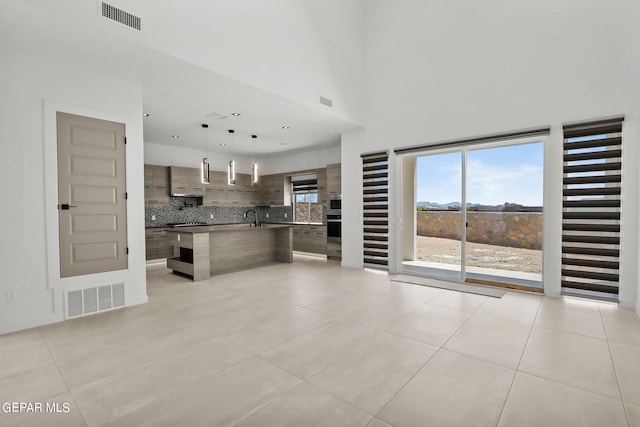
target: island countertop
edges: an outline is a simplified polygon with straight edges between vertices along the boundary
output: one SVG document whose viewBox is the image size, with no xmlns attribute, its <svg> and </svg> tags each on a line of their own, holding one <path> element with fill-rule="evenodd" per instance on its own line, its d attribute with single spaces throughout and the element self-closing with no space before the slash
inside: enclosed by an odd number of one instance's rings
<svg viewBox="0 0 640 427">
<path fill-rule="evenodd" d="M 165 231 L 188 233 L 205 233 L 219 231 L 245 231 L 280 228 L 293 227 L 293 224 L 283 223 L 262 223 L 256 227 L 251 223 L 232 223 L 228 224 L 214 224 L 208 225 L 188 226 L 172 228 L 165 228 Z"/>
</svg>

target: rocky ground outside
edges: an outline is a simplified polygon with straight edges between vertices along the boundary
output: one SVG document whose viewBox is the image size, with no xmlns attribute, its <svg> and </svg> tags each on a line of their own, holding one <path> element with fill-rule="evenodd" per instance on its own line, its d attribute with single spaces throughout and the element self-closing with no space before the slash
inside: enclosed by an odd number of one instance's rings
<svg viewBox="0 0 640 427">
<path fill-rule="evenodd" d="M 467 247 L 468 260 L 466 265 L 470 266 L 542 274 L 542 251 L 528 249 L 499 246 L 468 242 Z M 460 265 L 461 247 L 460 241 L 448 239 L 422 236 L 416 236 L 416 244 L 417 260 L 422 261 Z"/>
</svg>

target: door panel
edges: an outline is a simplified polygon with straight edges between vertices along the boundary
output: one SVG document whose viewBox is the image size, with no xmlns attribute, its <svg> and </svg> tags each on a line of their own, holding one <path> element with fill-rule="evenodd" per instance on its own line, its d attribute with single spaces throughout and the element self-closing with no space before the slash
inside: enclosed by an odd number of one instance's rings
<svg viewBox="0 0 640 427">
<path fill-rule="evenodd" d="M 422 156 L 417 159 L 417 195 L 419 204 L 416 210 L 417 233 L 416 238 L 416 259 L 419 265 L 425 267 L 429 274 L 459 279 L 462 277 L 462 212 L 461 208 L 463 199 L 462 152 L 451 153 Z"/>
<path fill-rule="evenodd" d="M 124 269 L 128 266 L 126 229 L 125 130 L 124 124 L 95 119 L 63 113 L 57 113 L 58 163 L 58 181 L 60 268 L 61 278 Z M 66 209 L 62 205 L 69 205 Z"/>
<path fill-rule="evenodd" d="M 467 278 L 500 283 L 517 283 L 535 286 L 542 281 L 542 248 L 543 142 L 533 143 L 474 149 L 467 152 L 467 213 L 466 254 Z"/>
</svg>

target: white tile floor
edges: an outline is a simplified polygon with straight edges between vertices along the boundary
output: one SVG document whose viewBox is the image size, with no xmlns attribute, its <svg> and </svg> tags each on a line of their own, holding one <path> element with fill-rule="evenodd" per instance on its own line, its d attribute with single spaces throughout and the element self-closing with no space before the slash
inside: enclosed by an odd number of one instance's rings
<svg viewBox="0 0 640 427">
<path fill-rule="evenodd" d="M 393 282 L 383 273 L 340 268 L 336 262 L 297 255 L 294 264 L 280 264 L 216 277 L 196 284 L 170 273 L 161 265 L 148 267 L 149 304 L 0 336 L 0 402 L 53 402 L 70 404 L 69 414 L 13 414 L 0 412 L 0 426 L 148 426 L 427 426 L 640 426 L 640 317 L 612 305 L 574 300 L 552 300 L 537 295 L 509 292 L 500 299 Z"/>
</svg>

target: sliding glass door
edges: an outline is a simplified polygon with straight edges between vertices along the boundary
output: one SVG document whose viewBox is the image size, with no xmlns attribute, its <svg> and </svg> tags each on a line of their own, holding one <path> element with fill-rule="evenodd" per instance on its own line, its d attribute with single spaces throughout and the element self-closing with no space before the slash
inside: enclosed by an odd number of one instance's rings
<svg viewBox="0 0 640 427">
<path fill-rule="evenodd" d="M 543 203 L 543 143 L 535 143 L 466 150 L 467 170 L 466 190 L 467 194 L 466 231 L 466 251 L 467 281 L 503 282 L 526 285 L 535 285 L 541 282 L 542 267 Z"/>
<path fill-rule="evenodd" d="M 413 207 L 415 214 L 414 236 L 403 233 L 404 238 L 414 240 L 414 254 L 404 258 L 402 271 L 436 277 L 487 284 L 507 284 L 534 287 L 541 286 L 542 273 L 543 197 L 543 142 L 513 143 L 514 142 L 465 147 L 438 153 L 425 152 L 415 157 L 415 193 Z M 403 208 L 409 209 L 411 205 L 403 202 Z"/>
<path fill-rule="evenodd" d="M 417 232 L 415 238 L 415 266 L 422 267 L 425 271 L 447 277 L 462 279 L 462 190 L 462 153 L 456 152 L 418 157 L 416 164 L 418 204 L 416 204 Z"/>
</svg>

